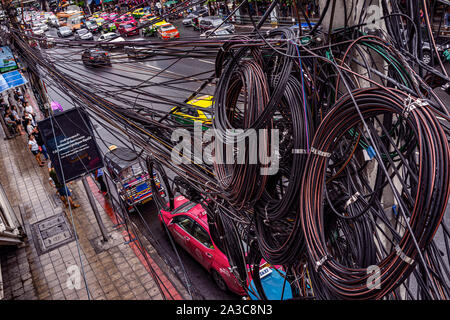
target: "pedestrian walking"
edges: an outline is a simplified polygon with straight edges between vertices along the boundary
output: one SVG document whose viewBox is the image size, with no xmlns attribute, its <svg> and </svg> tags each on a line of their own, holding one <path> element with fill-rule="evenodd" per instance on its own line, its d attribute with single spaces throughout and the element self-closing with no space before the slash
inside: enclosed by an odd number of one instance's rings
<svg viewBox="0 0 450 320">
<path fill-rule="evenodd" d="M 40 167 L 44 166 L 45 164 L 41 159 L 41 154 L 39 150 L 39 145 L 38 145 L 34 135 L 32 134 L 30 134 L 28 138 L 28 146 L 30 150 L 33 154 Z"/>
<path fill-rule="evenodd" d="M 68 187 L 64 184 L 60 182 L 53 166 L 50 166 L 49 171 L 49 183 L 52 187 L 56 188 L 62 202 L 65 204 L 66 208 L 68 207 L 70 202 L 70 204 L 72 208 L 76 208 L 80 207 L 80 205 L 75 203 L 74 202 L 70 191 Z"/>
<path fill-rule="evenodd" d="M 95 180 L 99 183 L 100 187 L 100 188 L 99 192 L 101 192 L 105 195 L 107 192 L 107 187 L 103 179 L 104 173 L 102 169 L 101 168 L 96 170 L 95 170 L 94 174 Z"/>
</svg>

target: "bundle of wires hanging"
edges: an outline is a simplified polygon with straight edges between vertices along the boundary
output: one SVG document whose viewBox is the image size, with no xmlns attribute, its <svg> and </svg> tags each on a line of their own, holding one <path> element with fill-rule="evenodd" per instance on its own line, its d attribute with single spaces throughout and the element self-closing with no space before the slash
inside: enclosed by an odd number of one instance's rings
<svg viewBox="0 0 450 320">
<path fill-rule="evenodd" d="M 250 15 L 253 31 L 223 39 L 204 40 L 188 38 L 164 43 L 160 41 L 140 41 L 140 45 L 154 48 L 159 55 L 173 59 L 171 66 L 188 58 L 205 57 L 217 46 L 215 69 L 184 76 L 146 69 L 138 71 L 151 74 L 147 80 L 131 86 L 125 83 L 131 79 L 121 72 L 125 62 L 109 74 L 124 81 L 120 83 L 110 80 L 102 85 L 90 86 L 90 75 L 64 64 L 74 58 L 69 54 L 60 61 L 52 52 L 29 48 L 29 38 L 19 30 L 12 30 L 13 37 L 25 62 L 37 72 L 41 72 L 72 100 L 76 101 L 93 116 L 101 120 L 134 145 L 147 160 L 148 169 L 166 178 L 166 169 L 179 176 L 206 199 L 209 228 L 214 243 L 228 257 L 231 272 L 245 289 L 262 299 L 268 298 L 258 271 L 263 260 L 282 270 L 295 298 L 336 299 L 448 299 L 450 295 L 450 233 L 443 219 L 449 198 L 449 110 L 434 89 L 450 80 L 440 58 L 432 30 L 431 10 L 428 1 L 381 0 L 385 31 L 368 30 L 366 0 L 355 0 L 350 7 L 344 0 L 344 25 L 334 29 L 334 12 L 341 1 L 327 0 L 315 26 L 302 12 L 307 28 L 282 27 L 263 32 L 261 27 L 279 1 L 274 1 L 259 21 Z M 191 99 L 215 80 L 213 128 L 216 140 L 213 164 L 173 163 L 170 158 L 175 144 L 170 138 L 175 129 L 193 129 L 179 124 L 165 113 L 147 106 L 153 104 L 191 108 L 196 107 L 171 97 L 160 95 L 153 89 L 163 85 L 174 90 L 183 90 L 185 82 L 202 83 Z M 428 40 L 434 54 L 430 66 L 423 62 L 422 40 Z M 155 203 L 166 210 L 166 200 L 158 196 Z M 165 76 L 165 82 L 151 82 L 156 76 Z M 56 46 L 67 46 L 71 41 L 55 41 Z M 272 174 L 269 169 L 271 164 L 278 164 L 278 170 Z M 198 45 L 208 45 L 207 49 L 191 50 Z M 228 149 L 221 141 L 235 141 Z M 83 42 L 73 42 L 74 46 L 88 46 Z M 182 4 L 197 4 L 202 1 L 186 1 Z M 248 1 L 243 1 L 238 7 L 248 6 Z M 278 150 L 271 154 L 277 141 Z M 331 16 L 325 28 L 326 15 Z M 425 14 L 422 24 L 420 10 Z M 251 280 L 255 288 L 248 288 Z"/>
</svg>

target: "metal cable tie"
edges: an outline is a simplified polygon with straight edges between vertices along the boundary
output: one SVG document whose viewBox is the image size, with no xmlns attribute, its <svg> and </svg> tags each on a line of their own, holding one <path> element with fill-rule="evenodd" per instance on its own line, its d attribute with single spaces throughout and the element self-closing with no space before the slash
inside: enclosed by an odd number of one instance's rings
<svg viewBox="0 0 450 320">
<path fill-rule="evenodd" d="M 406 255 L 401 249 L 399 245 L 397 244 L 395 247 L 396 255 L 400 257 L 402 260 L 411 265 L 413 265 L 415 261 L 411 258 Z"/>
<path fill-rule="evenodd" d="M 409 116 L 410 112 L 419 107 L 423 107 L 427 105 L 426 101 L 422 99 L 418 98 L 415 100 L 410 96 L 409 95 L 407 99 L 405 99 L 405 107 L 402 113 L 402 115 L 405 119 Z"/>
<path fill-rule="evenodd" d="M 319 269 L 324 263 L 325 263 L 328 258 L 328 255 L 323 256 L 319 261 L 316 261 L 315 270 L 317 273 Z"/>
<path fill-rule="evenodd" d="M 308 154 L 308 151 L 305 149 L 294 149 L 296 148 L 292 149 L 292 153 L 295 154 Z"/>
<path fill-rule="evenodd" d="M 361 193 L 357 192 L 349 198 L 344 207 L 345 209 L 351 204 L 357 201 L 359 195 L 360 197 L 360 194 Z"/>
<path fill-rule="evenodd" d="M 315 149 L 317 148 L 311 147 L 310 150 L 311 153 L 316 154 L 320 156 L 327 157 L 327 158 L 331 156 L 331 153 L 319 150 Z"/>
</svg>

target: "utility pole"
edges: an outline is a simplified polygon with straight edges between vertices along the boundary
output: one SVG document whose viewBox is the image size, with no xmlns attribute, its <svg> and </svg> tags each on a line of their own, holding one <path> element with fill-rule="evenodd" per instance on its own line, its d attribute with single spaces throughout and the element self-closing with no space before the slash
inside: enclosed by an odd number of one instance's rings
<svg viewBox="0 0 450 320">
<path fill-rule="evenodd" d="M 102 220 L 93 196 L 85 175 L 82 178 L 82 182 L 85 189 L 85 191 L 88 197 L 89 202 L 93 211 L 101 232 L 102 233 L 103 241 L 107 243 L 108 239 L 107 232 Z"/>
<path fill-rule="evenodd" d="M 329 5 L 328 9 L 326 8 L 327 0 L 319 0 L 320 9 L 323 10 L 327 9 L 327 12 L 322 23 L 323 29 L 325 33 L 329 33 L 335 29 L 344 27 L 346 22 L 348 26 L 357 25 L 361 23 L 368 24 L 361 29 L 367 34 L 380 34 L 380 31 L 387 33 L 385 22 L 381 18 L 383 15 L 380 0 L 376 0 L 358 1 L 355 7 L 353 0 L 332 0 Z M 385 188 L 382 195 L 382 204 L 385 212 L 392 222 L 394 221 L 394 208 L 399 206 L 394 197 L 394 192 L 389 188 Z M 388 226 L 384 223 L 380 223 L 379 227 L 376 231 L 378 236 L 388 253 L 391 249 L 393 236 Z M 370 58 L 367 53 L 361 53 L 360 54 L 365 55 L 365 59 L 371 59 L 374 63 L 372 67 L 376 69 L 382 74 L 387 75 L 387 70 L 386 63 L 379 55 L 372 55 Z M 366 167 L 365 172 L 368 179 L 371 183 L 375 182 L 379 166 L 378 162 L 374 160 L 370 160 Z M 351 68 L 361 75 L 366 75 L 367 71 L 363 66 L 350 62 Z M 358 79 L 359 85 L 362 88 L 372 86 L 369 82 L 362 79 Z M 396 189 L 400 190 L 401 186 L 396 175 L 393 180 Z M 344 8 L 354 8 L 351 13 L 347 9 L 347 18 Z M 403 286 L 400 290 L 400 294 L 404 297 L 405 293 Z M 328 40 L 330 41 L 330 34 L 328 34 Z M 384 119 L 380 116 L 380 122 Z M 378 82 L 382 83 L 380 78 Z M 377 247 L 379 245 L 375 240 Z M 345 91 L 345 87 L 341 88 Z M 377 248 L 381 251 L 383 249 Z"/>
</svg>

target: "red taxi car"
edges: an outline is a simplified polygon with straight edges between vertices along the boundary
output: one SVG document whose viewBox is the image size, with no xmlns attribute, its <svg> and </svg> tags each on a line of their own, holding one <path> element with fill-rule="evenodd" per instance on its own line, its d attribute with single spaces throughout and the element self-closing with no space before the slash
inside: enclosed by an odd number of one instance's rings
<svg viewBox="0 0 450 320">
<path fill-rule="evenodd" d="M 139 31 L 135 25 L 129 24 L 120 24 L 118 28 L 118 31 L 120 35 L 128 36 L 139 35 Z"/>
<path fill-rule="evenodd" d="M 160 39 L 167 40 L 174 38 L 179 38 L 180 36 L 180 34 L 177 28 L 173 25 L 169 23 L 168 23 L 158 27 L 157 31 L 157 35 Z"/>
<path fill-rule="evenodd" d="M 137 26 L 138 23 L 133 17 L 129 16 L 122 16 L 114 20 L 114 22 L 117 28 L 119 28 L 119 25 L 122 24 L 131 24 L 135 26 Z"/>
<path fill-rule="evenodd" d="M 162 210 L 159 218 L 162 225 L 164 223 L 176 242 L 181 246 L 189 253 L 211 274 L 213 279 L 219 288 L 224 291 L 228 289 L 236 294 L 244 296 L 246 293 L 230 270 L 230 265 L 225 254 L 220 251 L 215 245 L 210 236 L 206 212 L 200 203 L 192 202 L 183 196 L 179 196 L 174 199 L 174 210 L 170 212 Z M 161 228 L 165 229 L 164 224 Z"/>
</svg>

